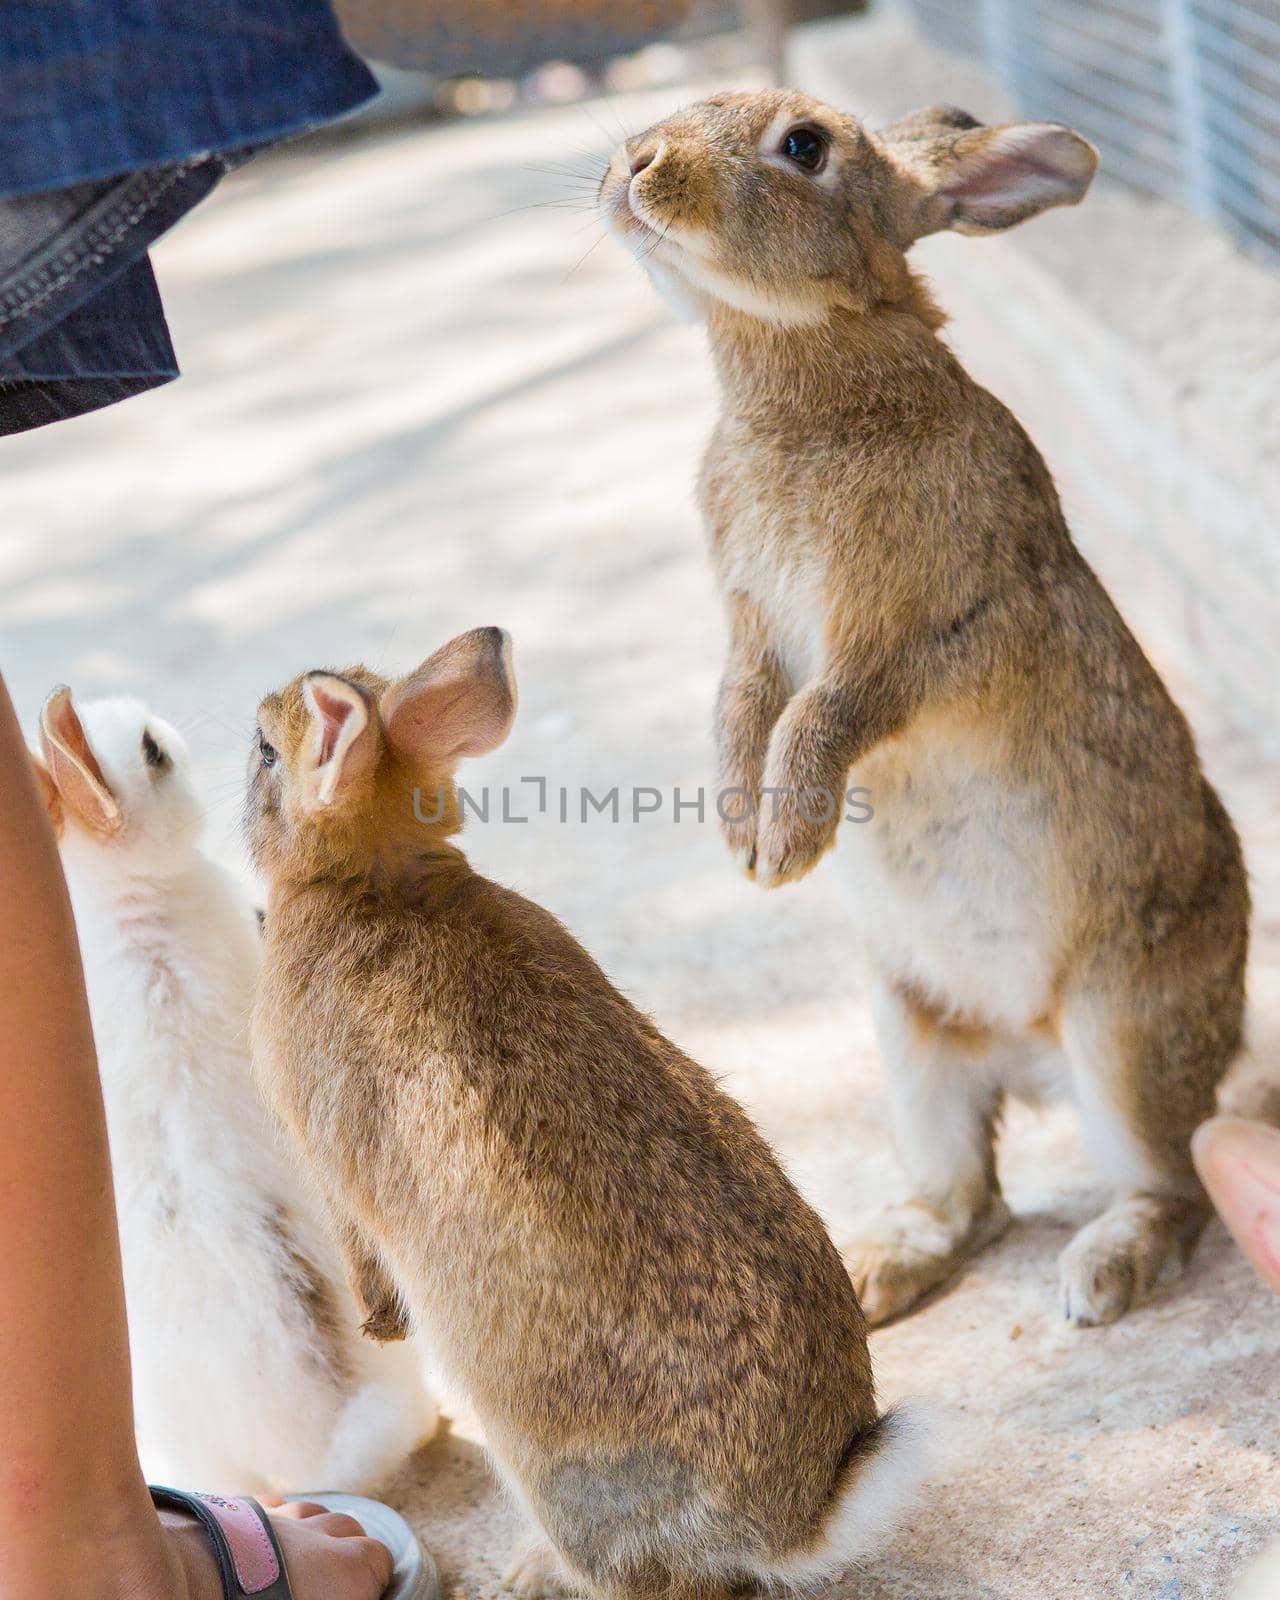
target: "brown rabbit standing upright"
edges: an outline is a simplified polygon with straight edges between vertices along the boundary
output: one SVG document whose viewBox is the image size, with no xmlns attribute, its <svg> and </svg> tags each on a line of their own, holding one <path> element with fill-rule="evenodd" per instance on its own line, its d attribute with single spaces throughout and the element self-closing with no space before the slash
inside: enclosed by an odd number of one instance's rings
<svg viewBox="0 0 1280 1600">
<path fill-rule="evenodd" d="M 1181 1269 L 1209 1213 L 1188 1146 L 1240 1041 L 1249 898 L 1236 834 L 1200 767 L 1189 728 L 1068 533 L 1047 467 L 1012 415 L 966 374 L 937 333 L 943 318 L 905 258 L 915 239 L 942 228 L 986 234 L 1084 196 L 1097 154 L 1071 130 L 1045 123 L 988 128 L 950 107 L 929 108 L 880 133 L 797 93 L 723 95 L 680 112 L 619 149 L 601 183 L 601 209 L 665 292 L 706 320 L 723 406 L 706 458 L 700 493 L 731 636 L 715 721 L 730 848 L 766 887 L 802 877 L 833 843 L 848 779 L 870 788 L 875 815 L 842 852 L 873 959 L 878 1026 L 896 1134 L 914 1196 L 876 1221 L 846 1252 L 869 1321 L 887 1320 L 944 1280 L 1010 1220 L 996 1181 L 994 1139 L 1005 1095 L 1070 1091 L 1117 1198 L 1071 1241 L 1060 1262 L 1065 1314 L 1076 1324 L 1108 1322 Z"/>
<path fill-rule="evenodd" d="M 877 1415 L 863 1319 L 836 1249 L 743 1112 L 621 996 L 571 935 L 547 912 L 473 872 L 451 839 L 460 826 L 453 774 L 460 758 L 494 749 L 506 736 L 516 705 L 506 635 L 482 628 L 457 638 L 396 684 L 363 670 L 309 673 L 262 701 L 247 804 L 248 838 L 270 888 L 263 976 L 255 1013 L 255 1054 L 262 1085 L 330 1205 L 371 1334 L 399 1338 L 411 1318 L 475 1408 L 506 1480 L 545 1538 L 508 1577 L 527 1594 L 562 1570 L 601 1597 L 717 1596 L 741 1580 L 806 1583 L 835 1573 L 868 1549 L 903 1511 L 919 1462 L 913 1428 L 900 1414 Z"/>
</svg>

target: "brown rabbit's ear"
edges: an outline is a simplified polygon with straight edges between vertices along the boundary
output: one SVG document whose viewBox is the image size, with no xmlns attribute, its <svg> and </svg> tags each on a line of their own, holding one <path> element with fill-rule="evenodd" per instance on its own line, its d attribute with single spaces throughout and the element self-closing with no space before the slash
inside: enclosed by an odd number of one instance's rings
<svg viewBox="0 0 1280 1600">
<path fill-rule="evenodd" d="M 335 674 L 312 672 L 303 681 L 303 696 L 311 717 L 311 729 L 299 755 L 305 777 L 309 768 L 311 806 L 330 807 L 351 782 L 369 770 L 376 752 L 374 732 L 370 725 L 369 707 L 361 690 Z"/>
<path fill-rule="evenodd" d="M 52 824 L 56 836 L 61 837 L 65 819 L 61 797 L 50 773 L 39 755 L 29 750 L 28 755 L 41 799 Z"/>
<path fill-rule="evenodd" d="M 892 144 L 940 138 L 956 132 L 971 130 L 983 126 L 977 118 L 955 106 L 940 104 L 917 109 L 885 128 L 877 131 L 876 137 L 883 143 Z"/>
<path fill-rule="evenodd" d="M 118 801 L 112 793 L 86 735 L 73 703 L 70 689 L 60 685 L 46 702 L 41 715 L 40 740 L 45 769 L 45 778 L 59 800 L 59 809 L 71 812 L 91 831 L 109 836 L 119 832 L 123 821 Z"/>
<path fill-rule="evenodd" d="M 509 731 L 516 711 L 516 688 L 512 669 L 510 636 L 497 627 L 473 629 L 438 649 L 414 672 L 391 687 L 382 697 L 381 710 L 385 735 L 392 748 L 411 761 L 426 765 L 440 765 L 489 752 L 501 744 Z"/>
<path fill-rule="evenodd" d="M 878 135 L 915 193 L 906 195 L 901 217 L 902 244 L 944 228 L 968 234 L 983 234 L 1008 229 L 1054 206 L 1078 204 L 1087 191 L 1098 166 L 1098 153 L 1084 138 L 1062 125 L 1043 123 L 1013 124 L 988 129 L 954 108 L 937 107 L 916 113 Z"/>
</svg>

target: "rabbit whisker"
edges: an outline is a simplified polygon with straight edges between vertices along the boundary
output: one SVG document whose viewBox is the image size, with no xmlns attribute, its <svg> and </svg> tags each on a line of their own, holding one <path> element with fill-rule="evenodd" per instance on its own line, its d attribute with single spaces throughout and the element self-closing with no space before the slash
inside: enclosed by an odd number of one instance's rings
<svg viewBox="0 0 1280 1600">
<path fill-rule="evenodd" d="M 602 230 L 599 236 L 579 258 L 565 275 L 562 283 L 567 281 L 583 264 L 604 239 L 606 234 Z"/>
</svg>

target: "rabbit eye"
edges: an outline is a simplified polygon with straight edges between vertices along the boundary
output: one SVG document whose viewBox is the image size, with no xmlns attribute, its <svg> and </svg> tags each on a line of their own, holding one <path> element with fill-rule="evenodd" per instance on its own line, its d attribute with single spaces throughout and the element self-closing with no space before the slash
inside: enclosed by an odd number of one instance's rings
<svg viewBox="0 0 1280 1600">
<path fill-rule="evenodd" d="M 278 752 L 260 733 L 258 742 L 262 766 L 267 768 L 274 767 L 278 758 Z"/>
<path fill-rule="evenodd" d="M 780 153 L 795 165 L 809 173 L 819 173 L 825 164 L 829 146 L 829 139 L 823 132 L 810 127 L 800 127 L 790 130 L 784 137 L 780 146 Z"/>
<path fill-rule="evenodd" d="M 141 746 L 147 766 L 162 771 L 169 763 L 169 758 L 149 731 L 143 731 Z"/>
</svg>

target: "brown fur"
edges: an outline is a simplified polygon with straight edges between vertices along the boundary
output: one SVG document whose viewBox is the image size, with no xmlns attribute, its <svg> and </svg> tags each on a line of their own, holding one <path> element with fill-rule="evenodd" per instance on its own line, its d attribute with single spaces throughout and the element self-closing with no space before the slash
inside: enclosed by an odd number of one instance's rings
<svg viewBox="0 0 1280 1600">
<path fill-rule="evenodd" d="M 879 1426 L 862 1317 L 846 1273 L 826 1233 L 741 1109 L 620 995 L 574 938 L 547 912 L 473 872 L 451 838 L 459 829 L 453 775 L 462 727 L 473 752 L 501 741 L 515 709 L 501 635 L 481 629 L 454 642 L 395 685 L 361 668 L 298 679 L 260 706 L 261 746 L 251 760 L 248 837 L 271 889 L 254 1041 L 262 1086 L 338 1216 L 356 1290 L 378 1338 L 403 1334 L 402 1302 L 476 1409 L 503 1471 L 574 1577 L 603 1595 L 718 1594 L 723 1582 L 817 1541 L 858 1443 Z M 368 718 L 335 774 L 325 761 L 361 716 Z M 426 825 L 438 791 L 445 792 L 442 821 Z"/>
<path fill-rule="evenodd" d="M 308 1354 L 339 1387 L 348 1388 L 354 1383 L 348 1356 L 349 1324 L 339 1297 L 337 1280 L 329 1276 L 307 1251 L 297 1237 L 297 1224 L 287 1205 L 276 1203 L 267 1219 L 267 1231 L 274 1241 L 283 1280 L 289 1283 L 305 1311 L 308 1323 L 315 1333 L 314 1344 Z"/>
<path fill-rule="evenodd" d="M 989 811 L 994 874 L 1003 830 L 1027 852 L 1028 916 L 1047 942 L 1039 989 L 1001 1010 L 971 984 L 922 977 L 912 954 L 881 936 L 875 899 L 862 908 L 894 1044 L 895 1116 L 919 1198 L 951 1219 L 942 1239 L 912 1246 L 905 1226 L 880 1243 L 852 1246 L 850 1260 L 871 1320 L 896 1315 L 1002 1225 L 990 1143 L 1007 1079 L 974 1065 L 975 1028 L 999 1037 L 1002 1049 L 1067 1039 L 1074 1084 L 1109 1137 L 1122 1214 L 1116 1229 L 1063 1263 L 1068 1312 L 1077 1321 L 1109 1320 L 1181 1264 L 1207 1211 L 1190 1162 L 1189 1138 L 1240 1043 L 1249 894 L 1232 822 L 1201 772 L 1190 729 L 1068 533 L 1046 464 L 1005 406 L 971 380 L 938 335 L 941 315 L 905 257 L 913 239 L 942 226 L 985 233 L 1083 196 L 1097 159 L 1082 139 L 1055 126 L 988 130 L 954 108 L 932 107 L 879 134 L 801 95 L 723 95 L 679 113 L 622 148 L 601 185 L 604 215 L 666 290 L 706 319 L 723 405 L 705 460 L 700 497 L 729 622 L 729 657 L 715 715 L 722 782 L 757 797 L 736 806 L 725 837 L 746 870 L 770 887 L 804 876 L 835 842 L 838 817 L 806 818 L 793 796 L 809 788 L 840 795 L 851 775 L 871 789 L 877 818 L 849 847 L 869 855 L 926 942 L 950 892 L 947 850 L 979 798 Z M 778 142 L 793 127 L 818 129 L 830 146 L 821 174 L 798 171 Z M 929 1157 L 929 1115 L 968 1127 L 951 1167 Z M 1017 959 L 1016 944 L 983 946 L 974 906 L 974 961 Z M 951 1023 L 952 1038 L 910 1036 L 922 1016 Z M 762 797 L 780 787 L 793 797 L 772 808 Z"/>
</svg>

